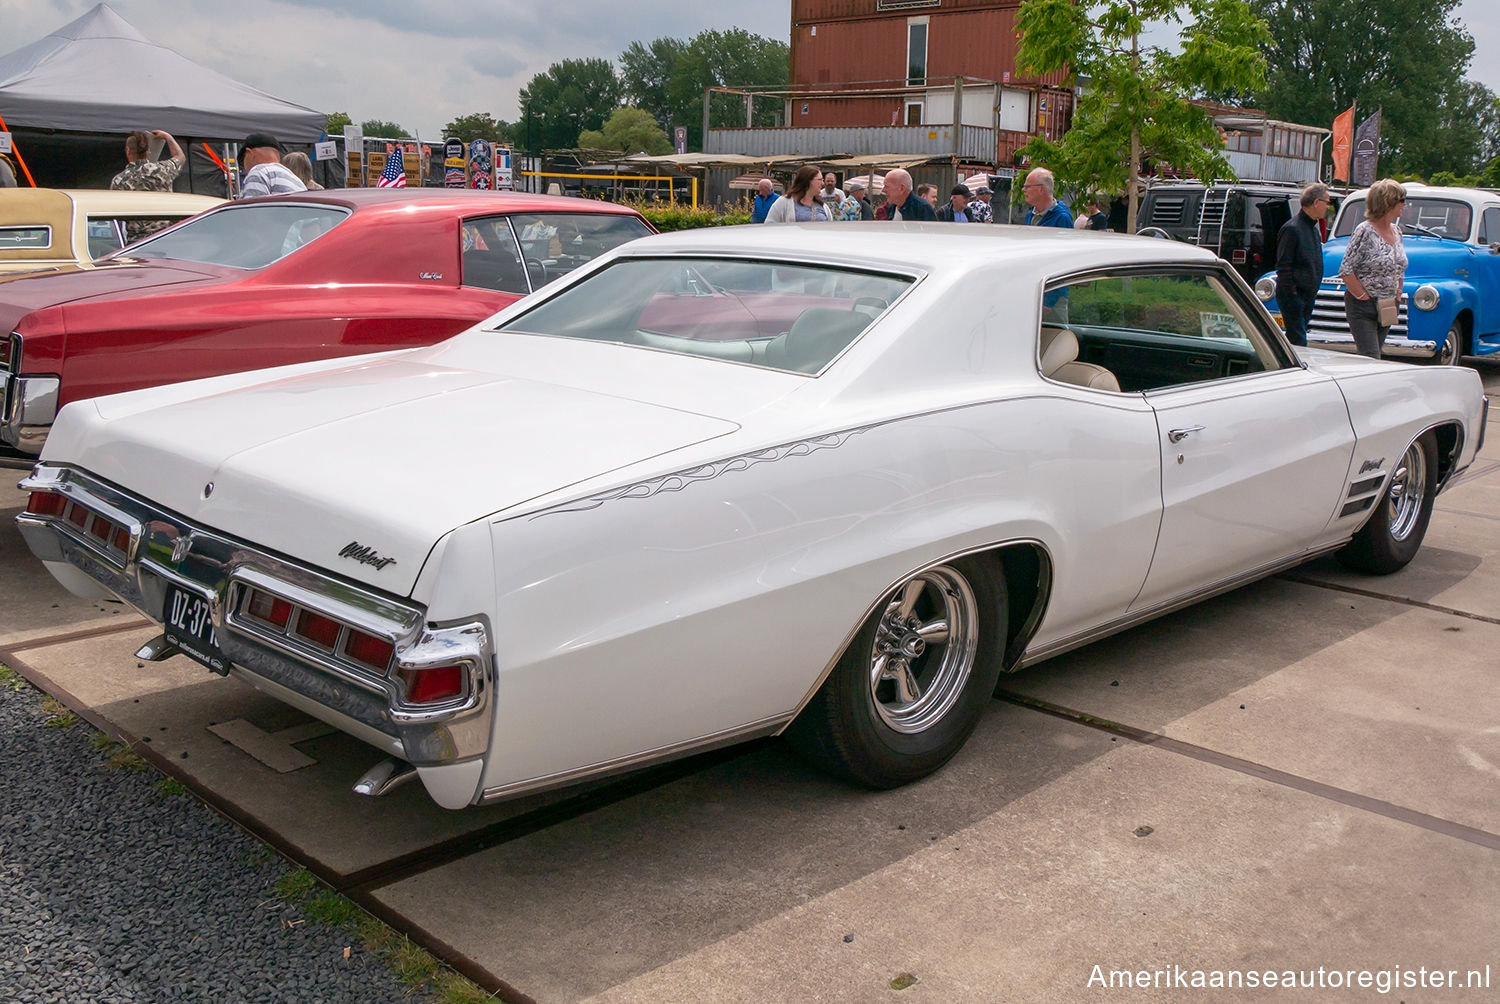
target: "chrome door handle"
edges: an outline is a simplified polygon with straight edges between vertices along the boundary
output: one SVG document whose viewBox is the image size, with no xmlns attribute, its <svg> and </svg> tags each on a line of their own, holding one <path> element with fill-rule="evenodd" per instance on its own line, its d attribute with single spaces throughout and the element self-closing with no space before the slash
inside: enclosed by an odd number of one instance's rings
<svg viewBox="0 0 1500 1004">
<path fill-rule="evenodd" d="M 1169 442 L 1175 444 L 1186 438 L 1193 433 L 1203 431 L 1205 427 L 1200 425 L 1197 425 L 1184 428 L 1169 430 L 1168 435 Z"/>
</svg>

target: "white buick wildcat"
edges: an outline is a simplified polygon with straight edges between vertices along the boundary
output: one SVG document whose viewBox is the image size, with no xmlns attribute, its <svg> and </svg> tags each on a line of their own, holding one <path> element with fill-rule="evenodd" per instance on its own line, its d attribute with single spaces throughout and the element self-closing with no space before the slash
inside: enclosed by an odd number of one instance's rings
<svg viewBox="0 0 1500 1004">
<path fill-rule="evenodd" d="M 204 380 L 75 403 L 62 411 L 32 476 L 20 526 L 33 552 L 75 593 L 119 596 L 165 627 L 141 657 L 189 656 L 339 727 L 391 756 L 355 787 L 376 794 L 415 774 L 440 806 L 461 807 L 592 778 L 750 737 L 782 734 L 825 767 L 866 786 L 896 786 L 933 772 L 963 746 L 1002 674 L 1329 551 L 1354 568 L 1390 573 L 1414 558 L 1439 492 L 1475 459 L 1488 407 L 1474 371 L 1419 368 L 1314 350 L 1295 355 L 1243 281 L 1213 254 L 1173 242 L 1051 230 L 907 223 L 701 230 L 634 241 L 439 346 Z"/>
</svg>

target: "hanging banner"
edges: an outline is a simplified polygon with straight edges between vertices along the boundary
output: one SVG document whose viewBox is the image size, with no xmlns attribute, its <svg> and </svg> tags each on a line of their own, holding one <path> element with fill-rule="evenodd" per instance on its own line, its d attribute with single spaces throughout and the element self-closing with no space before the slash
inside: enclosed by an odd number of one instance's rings
<svg viewBox="0 0 1500 1004">
<path fill-rule="evenodd" d="M 1355 114 L 1355 105 L 1352 106 L 1334 119 L 1332 130 L 1332 162 L 1334 179 L 1346 182 L 1350 181 L 1350 158 L 1352 145 L 1353 122 Z"/>
<path fill-rule="evenodd" d="M 1378 163 L 1378 150 L 1381 119 L 1381 108 L 1377 111 L 1361 123 L 1355 133 L 1353 149 L 1352 183 L 1357 186 L 1366 187 L 1375 182 Z"/>
</svg>

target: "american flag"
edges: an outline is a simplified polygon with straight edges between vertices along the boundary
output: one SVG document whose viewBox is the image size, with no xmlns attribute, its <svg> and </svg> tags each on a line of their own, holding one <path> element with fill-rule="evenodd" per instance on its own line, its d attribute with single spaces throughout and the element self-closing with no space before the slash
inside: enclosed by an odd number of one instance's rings
<svg viewBox="0 0 1500 1004">
<path fill-rule="evenodd" d="M 383 171 L 377 182 L 377 187 L 392 188 L 403 188 L 407 186 L 402 149 L 398 146 L 388 157 Z"/>
</svg>

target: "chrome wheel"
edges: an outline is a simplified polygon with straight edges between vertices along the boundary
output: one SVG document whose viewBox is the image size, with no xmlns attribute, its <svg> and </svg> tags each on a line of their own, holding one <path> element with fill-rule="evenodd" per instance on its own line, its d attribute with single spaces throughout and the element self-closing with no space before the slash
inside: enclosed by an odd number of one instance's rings
<svg viewBox="0 0 1500 1004">
<path fill-rule="evenodd" d="M 943 565 L 918 573 L 894 591 L 880 617 L 870 651 L 868 677 L 873 706 L 883 722 L 894 731 L 906 734 L 919 733 L 942 720 L 964 691 L 975 664 L 980 632 L 978 604 L 967 579 L 953 568 Z"/>
<path fill-rule="evenodd" d="M 1392 539 L 1399 542 L 1407 539 L 1420 521 L 1426 506 L 1428 470 L 1425 453 L 1418 440 L 1408 447 L 1392 475 L 1389 490 L 1389 531 Z"/>
<path fill-rule="evenodd" d="M 1456 319 L 1447 334 L 1444 344 L 1440 347 L 1433 361 L 1436 365 L 1449 366 L 1456 365 L 1460 357 L 1460 348 L 1463 337 L 1463 324 Z"/>
</svg>

